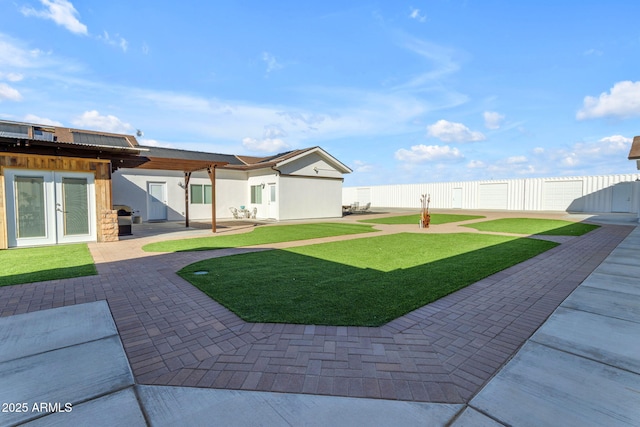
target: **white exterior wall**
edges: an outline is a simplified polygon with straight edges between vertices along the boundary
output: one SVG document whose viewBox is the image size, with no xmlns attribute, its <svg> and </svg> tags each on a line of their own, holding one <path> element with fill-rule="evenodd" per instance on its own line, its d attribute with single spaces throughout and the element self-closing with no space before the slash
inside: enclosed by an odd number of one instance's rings
<svg viewBox="0 0 640 427">
<path fill-rule="evenodd" d="M 257 207 L 256 218 L 259 219 L 279 219 L 279 210 L 277 205 L 279 198 L 280 188 L 279 184 L 280 178 L 274 170 L 261 170 L 259 171 L 254 171 L 249 173 L 248 181 L 245 185 L 246 203 L 245 202 L 246 208 L 252 211 Z M 262 203 L 258 204 L 251 204 L 250 192 L 251 186 L 255 186 L 259 184 L 262 188 Z M 269 185 L 276 184 L 276 206 L 271 205 L 269 199 Z"/>
<path fill-rule="evenodd" d="M 184 173 L 179 171 L 169 171 L 134 169 L 120 169 L 112 174 L 113 205 L 129 205 L 144 221 L 148 220 L 148 201 L 147 190 L 149 182 L 164 183 L 166 188 L 167 220 L 185 220 Z M 216 218 L 231 218 L 230 207 L 237 207 L 248 204 L 248 192 L 246 184 L 246 172 L 241 172 L 216 169 Z M 190 204 L 189 213 L 190 220 L 211 220 L 211 204 Z M 189 184 L 211 185 L 210 178 L 206 172 L 194 172 L 191 177 Z"/>
<path fill-rule="evenodd" d="M 281 176 L 280 179 L 280 220 L 299 219 L 325 218 L 342 217 L 341 197 L 342 180 L 326 179 L 302 178 L 287 176 Z"/>
<path fill-rule="evenodd" d="M 640 209 L 640 181 L 640 174 L 622 174 L 620 175 L 542 178 L 533 178 L 506 180 L 433 183 L 350 187 L 343 188 L 342 197 L 342 204 L 348 205 L 357 202 L 369 202 L 358 198 L 367 195 L 374 207 L 420 208 L 420 194 L 430 194 L 431 201 L 430 207 L 436 209 L 452 209 L 454 205 L 453 196 L 454 188 L 460 188 L 462 200 L 457 203 L 463 209 L 471 210 L 480 209 L 489 202 L 480 200 L 480 194 L 485 194 L 482 185 L 506 184 L 506 200 L 500 201 L 505 210 L 530 211 L 552 210 L 578 212 L 611 212 L 614 194 L 613 188 L 617 183 L 631 182 L 629 213 L 638 213 Z M 581 195 L 565 201 L 578 187 L 577 181 L 582 183 Z"/>
</svg>

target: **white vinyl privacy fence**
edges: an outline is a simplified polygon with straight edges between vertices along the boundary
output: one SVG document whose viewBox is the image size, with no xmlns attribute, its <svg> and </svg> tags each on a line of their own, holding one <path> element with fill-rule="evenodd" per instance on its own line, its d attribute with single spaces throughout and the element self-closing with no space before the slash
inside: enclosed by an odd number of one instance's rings
<svg viewBox="0 0 640 427">
<path fill-rule="evenodd" d="M 343 205 L 349 205 L 355 202 L 362 204 L 370 203 L 375 207 L 400 208 L 420 208 L 420 194 L 429 194 L 431 199 L 430 207 L 436 209 L 541 211 L 557 211 L 603 213 L 617 212 L 624 213 L 638 213 L 640 204 L 640 174 L 617 175 L 546 178 L 530 178 L 503 180 L 475 181 L 348 187 L 343 188 Z"/>
</svg>

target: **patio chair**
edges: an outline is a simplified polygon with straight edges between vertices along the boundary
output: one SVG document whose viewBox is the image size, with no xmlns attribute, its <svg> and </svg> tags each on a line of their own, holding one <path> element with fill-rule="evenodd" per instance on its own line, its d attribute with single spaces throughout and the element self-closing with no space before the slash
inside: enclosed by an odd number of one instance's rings
<svg viewBox="0 0 640 427">
<path fill-rule="evenodd" d="M 235 220 L 236 219 L 240 219 L 240 216 L 237 208 L 233 207 L 231 207 L 229 208 Z"/>
<path fill-rule="evenodd" d="M 359 203 L 357 202 L 353 202 L 355 203 L 352 203 L 349 209 L 350 213 L 356 213 L 358 211 Z"/>
<path fill-rule="evenodd" d="M 364 213 L 368 211 L 369 211 L 370 207 L 371 207 L 371 203 L 369 201 L 365 206 L 359 209 L 359 212 Z"/>
<path fill-rule="evenodd" d="M 254 207 L 252 211 L 250 212 L 249 217 L 249 218 L 254 219 L 256 219 L 257 213 L 257 207 Z"/>
</svg>

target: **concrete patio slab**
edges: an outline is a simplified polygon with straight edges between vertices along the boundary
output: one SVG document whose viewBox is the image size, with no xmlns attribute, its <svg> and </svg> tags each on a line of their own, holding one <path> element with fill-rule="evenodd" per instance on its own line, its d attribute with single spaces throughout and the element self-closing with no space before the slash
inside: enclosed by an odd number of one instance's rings
<svg viewBox="0 0 640 427">
<path fill-rule="evenodd" d="M 262 425 L 275 426 L 361 426 L 365 425 L 388 426 L 444 426 L 464 406 L 459 404 L 436 404 L 369 399 L 347 398 L 282 393 L 203 389 L 193 388 L 154 386 L 137 386 L 140 399 L 151 424 L 155 426 L 174 426 L 178 425 L 201 426 L 215 425 L 234 426 Z"/>
<path fill-rule="evenodd" d="M 611 275 L 595 271 L 584 281 L 582 286 L 586 286 L 636 295 L 640 295 L 640 282 L 637 277 L 631 277 L 617 276 L 613 279 Z"/>
<path fill-rule="evenodd" d="M 118 336 L 113 336 L 98 340 L 0 363 L 0 376 L 3 380 L 0 390 L 0 402 L 28 402 L 30 410 L 25 413 L 3 413 L 0 419 L 0 425 L 11 425 L 20 421 L 26 421 L 44 415 L 38 411 L 31 410 L 33 404 L 43 402 L 76 404 L 111 392 L 117 391 L 133 384 L 134 380 Z"/>
<path fill-rule="evenodd" d="M 54 310 L 46 310 L 28 314 L 17 315 L 0 319 L 0 362 L 11 360 L 16 358 L 40 353 L 110 336 L 117 335 L 117 330 L 108 308 L 106 301 L 98 301 L 91 303 L 64 307 Z"/>
<path fill-rule="evenodd" d="M 637 278 L 640 277 L 640 266 L 636 265 L 630 265 L 628 264 L 623 266 L 619 263 L 609 262 L 603 262 L 599 268 L 599 272 L 611 275 L 612 276 L 617 276 Z"/>
<path fill-rule="evenodd" d="M 640 338 L 640 323 L 627 321 L 611 317 L 560 307 L 533 336 L 531 340 L 541 344 L 598 361 L 618 368 L 625 369 L 640 374 Z"/>
<path fill-rule="evenodd" d="M 470 403 L 472 407 L 494 418 L 507 425 L 528 426 L 551 426 L 551 425 L 608 427 L 621 426 L 636 426 L 640 416 L 640 376 L 635 374 L 532 342 L 528 342 L 505 368 L 500 371 Z"/>
<path fill-rule="evenodd" d="M 34 427 L 55 427 L 82 426 L 101 427 L 124 426 L 130 427 L 147 426 L 146 422 L 135 395 L 133 387 L 130 387 L 122 391 L 104 396 L 78 405 L 74 405 L 71 412 L 59 413 L 54 413 L 27 423 L 23 426 Z"/>
<path fill-rule="evenodd" d="M 618 292 L 606 289 L 583 286 L 574 291 L 563 303 L 564 307 L 610 316 L 634 322 L 640 322 L 640 296 L 625 292 Z"/>
</svg>

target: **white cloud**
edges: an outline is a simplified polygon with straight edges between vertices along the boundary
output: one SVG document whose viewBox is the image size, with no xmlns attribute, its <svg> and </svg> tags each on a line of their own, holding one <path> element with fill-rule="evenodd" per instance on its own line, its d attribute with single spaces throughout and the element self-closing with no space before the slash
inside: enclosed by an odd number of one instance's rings
<svg viewBox="0 0 640 427">
<path fill-rule="evenodd" d="M 485 127 L 492 130 L 499 129 L 505 117 L 505 116 L 496 112 L 488 111 L 484 111 L 483 115 L 485 122 Z"/>
<path fill-rule="evenodd" d="M 116 46 L 121 48 L 125 53 L 128 48 L 128 41 L 122 37 L 118 34 L 116 34 L 112 38 L 106 30 L 105 30 L 102 35 L 97 36 L 98 39 L 111 46 Z"/>
<path fill-rule="evenodd" d="M 19 91 L 4 83 L 0 83 L 0 101 L 5 100 L 14 101 L 18 101 L 22 100 L 22 96 Z"/>
<path fill-rule="evenodd" d="M 635 82 L 629 81 L 623 81 L 614 84 L 609 93 L 604 92 L 597 98 L 590 96 L 584 98 L 583 108 L 576 113 L 576 119 L 581 120 L 611 116 L 625 118 L 635 116 L 640 116 L 640 81 Z"/>
<path fill-rule="evenodd" d="M 422 13 L 421 13 L 420 9 L 414 8 L 410 8 L 411 12 L 409 16 L 410 18 L 422 23 L 426 21 L 426 15 Z"/>
<path fill-rule="evenodd" d="M 31 114 L 28 114 L 24 117 L 24 121 L 29 123 L 45 125 L 56 126 L 60 126 L 60 127 L 64 126 L 61 122 L 57 121 L 47 118 L 40 117 L 36 115 Z"/>
<path fill-rule="evenodd" d="M 523 156 L 511 156 L 506 159 L 506 163 L 509 164 L 519 164 L 524 163 L 528 161 L 527 157 Z"/>
<path fill-rule="evenodd" d="M 445 142 L 459 142 L 480 141 L 485 139 L 485 137 L 481 132 L 473 131 L 461 123 L 450 122 L 446 120 L 440 120 L 435 123 L 427 127 L 428 133 L 429 136 L 437 138 Z"/>
<path fill-rule="evenodd" d="M 597 56 L 601 56 L 603 53 L 601 50 L 595 49 L 592 48 L 585 51 L 584 54 L 585 56 L 589 56 L 593 55 Z"/>
<path fill-rule="evenodd" d="M 23 80 L 24 76 L 22 74 L 18 73 L 9 72 L 9 73 L 0 72 L 0 80 L 6 80 L 12 82 L 17 82 Z"/>
<path fill-rule="evenodd" d="M 478 160 L 472 160 L 467 164 L 467 168 L 472 169 L 479 169 L 486 168 L 487 166 L 485 162 Z"/>
<path fill-rule="evenodd" d="M 38 49 L 27 49 L 21 42 L 10 37 L 4 34 L 0 33 L 0 58 L 2 58 L 1 66 L 12 68 L 33 68 L 46 65 L 46 61 L 43 61 L 44 53 Z M 6 79 L 8 75 L 16 74 L 16 78 L 18 74 L 13 72 L 3 73 Z"/>
<path fill-rule="evenodd" d="M 283 68 L 283 65 L 279 63 L 273 55 L 267 52 L 263 52 L 261 56 L 261 59 L 265 62 L 267 66 L 266 73 L 268 74 L 272 72 Z"/>
<path fill-rule="evenodd" d="M 290 146 L 280 138 L 268 138 L 258 139 L 247 137 L 242 139 L 242 144 L 244 148 L 250 151 L 259 152 L 265 152 L 271 153 L 286 149 Z"/>
<path fill-rule="evenodd" d="M 400 161 L 412 163 L 418 163 L 435 160 L 454 160 L 463 158 L 462 153 L 456 148 L 452 148 L 446 144 L 445 146 L 431 145 L 427 146 L 423 144 L 411 146 L 410 150 L 404 149 L 400 149 L 395 152 L 395 158 Z"/>
<path fill-rule="evenodd" d="M 115 116 L 109 115 L 104 116 L 99 114 L 97 110 L 85 111 L 81 116 L 75 118 L 72 122 L 75 126 L 92 130 L 116 133 L 130 133 L 134 127 L 127 123 L 123 122 Z"/>
<path fill-rule="evenodd" d="M 374 166 L 373 165 L 363 161 L 358 160 L 354 160 L 353 164 L 353 168 L 354 172 L 365 173 L 366 173 L 370 172 L 374 170 Z"/>
<path fill-rule="evenodd" d="M 535 147 L 533 150 L 534 153 L 537 154 L 543 154 L 545 151 L 546 150 L 542 147 Z"/>
<path fill-rule="evenodd" d="M 49 19 L 73 33 L 78 34 L 87 35 L 88 33 L 87 27 L 79 21 L 77 17 L 78 13 L 72 3 L 66 0 L 39 0 L 46 9 L 38 10 L 31 7 L 22 7 L 21 12 L 26 16 L 33 16 L 45 19 Z"/>
</svg>

